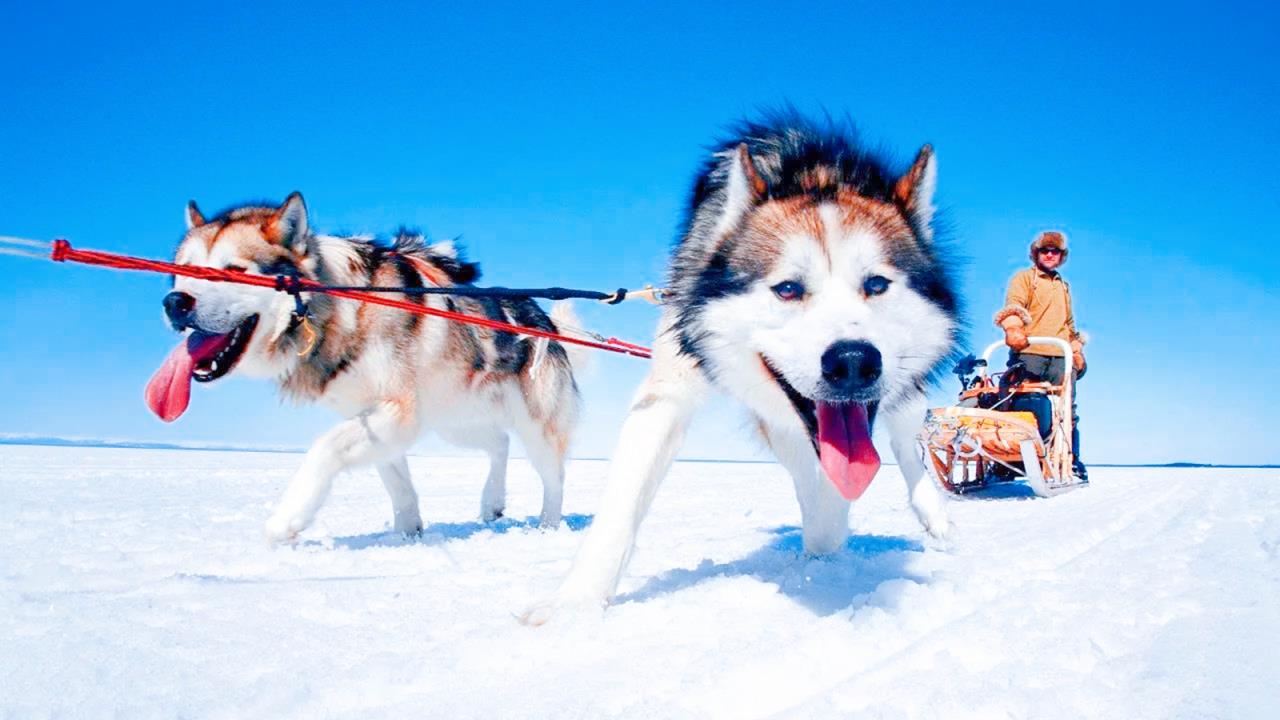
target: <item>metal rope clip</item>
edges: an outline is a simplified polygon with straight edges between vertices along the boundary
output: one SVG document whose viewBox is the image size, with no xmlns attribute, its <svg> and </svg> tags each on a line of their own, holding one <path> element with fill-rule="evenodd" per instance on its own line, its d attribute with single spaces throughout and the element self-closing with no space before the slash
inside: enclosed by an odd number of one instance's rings
<svg viewBox="0 0 1280 720">
<path fill-rule="evenodd" d="M 301 327 L 305 338 L 302 349 L 297 353 L 297 357 L 304 357 L 310 354 L 316 347 L 318 340 L 318 334 L 309 320 L 309 308 L 301 297 L 302 287 L 296 276 L 276 275 L 276 290 L 289 293 L 295 299 L 295 308 L 290 319 L 290 329 Z"/>
<path fill-rule="evenodd" d="M 624 288 L 620 288 L 613 294 L 601 299 L 604 304 L 615 305 L 632 298 L 640 298 L 654 305 L 660 305 L 665 301 L 666 289 L 656 288 L 651 284 L 646 284 L 643 289 L 630 291 Z"/>
<path fill-rule="evenodd" d="M 314 350 L 318 340 L 318 334 L 315 330 L 310 322 L 308 317 L 304 315 L 301 320 L 300 325 L 306 337 L 303 348 L 297 354 L 298 357 L 304 357 L 310 354 Z"/>
</svg>

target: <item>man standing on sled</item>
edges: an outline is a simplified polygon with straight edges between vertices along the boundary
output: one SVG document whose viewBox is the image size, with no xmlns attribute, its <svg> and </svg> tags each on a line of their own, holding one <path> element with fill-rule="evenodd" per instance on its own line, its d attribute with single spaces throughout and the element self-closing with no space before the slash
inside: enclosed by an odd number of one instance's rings
<svg viewBox="0 0 1280 720">
<path fill-rule="evenodd" d="M 1076 381 L 1084 375 L 1087 368 L 1083 352 L 1084 340 L 1075 325 L 1069 286 L 1059 271 L 1068 254 L 1066 236 L 1059 231 L 1046 231 L 1039 234 L 1030 246 L 1031 267 L 1018 272 L 1011 280 L 1007 290 L 1005 306 L 995 316 L 995 323 L 1004 330 L 1006 343 L 1010 348 L 1008 366 L 1012 368 L 1020 364 L 1027 380 L 1059 384 L 1063 381 L 1064 359 L 1059 350 L 1050 345 L 1031 345 L 1027 336 L 1051 336 L 1067 341 L 1073 350 L 1073 370 Z M 1073 423 L 1072 430 L 1073 472 L 1082 480 L 1087 480 L 1087 473 L 1079 454 L 1079 421 L 1073 387 L 1072 404 Z"/>
</svg>

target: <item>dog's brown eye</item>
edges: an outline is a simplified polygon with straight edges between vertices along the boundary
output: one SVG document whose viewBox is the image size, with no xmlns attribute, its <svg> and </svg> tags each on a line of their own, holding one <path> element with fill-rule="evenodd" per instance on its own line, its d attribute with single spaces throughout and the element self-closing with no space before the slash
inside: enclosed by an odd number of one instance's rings
<svg viewBox="0 0 1280 720">
<path fill-rule="evenodd" d="M 864 280 L 863 287 L 864 294 L 869 297 L 880 295 L 887 291 L 892 281 L 882 276 L 874 275 L 868 277 Z"/>
<path fill-rule="evenodd" d="M 805 292 L 805 288 L 801 283 L 794 281 L 785 281 L 775 285 L 771 288 L 777 297 L 785 301 L 794 301 L 803 298 Z"/>
</svg>

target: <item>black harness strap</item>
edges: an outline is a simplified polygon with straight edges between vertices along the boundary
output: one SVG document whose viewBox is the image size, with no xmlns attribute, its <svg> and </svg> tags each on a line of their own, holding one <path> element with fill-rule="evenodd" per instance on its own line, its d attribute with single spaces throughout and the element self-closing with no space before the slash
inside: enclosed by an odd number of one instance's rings
<svg viewBox="0 0 1280 720">
<path fill-rule="evenodd" d="M 298 280 L 298 275 L 278 275 L 274 278 L 276 283 L 275 290 L 287 293 L 292 296 L 295 302 L 295 309 L 291 317 L 287 331 L 290 332 L 294 330 L 306 320 L 309 315 L 309 308 L 301 297 L 301 293 L 308 288 L 302 287 Z"/>
<path fill-rule="evenodd" d="M 449 287 L 395 287 L 373 286 L 316 286 L 308 289 L 315 291 L 350 291 L 403 294 L 408 296 L 439 295 L 476 298 L 565 300 L 580 299 L 603 301 L 609 304 L 617 304 L 626 298 L 627 291 L 621 288 L 613 293 L 557 287 L 539 288 L 524 288 L 457 286 Z"/>
</svg>

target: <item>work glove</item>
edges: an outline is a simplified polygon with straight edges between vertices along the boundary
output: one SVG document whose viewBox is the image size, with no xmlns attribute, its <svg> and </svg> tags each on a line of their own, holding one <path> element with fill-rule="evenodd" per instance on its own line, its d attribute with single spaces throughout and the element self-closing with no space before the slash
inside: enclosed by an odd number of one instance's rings
<svg viewBox="0 0 1280 720">
<path fill-rule="evenodd" d="M 1031 342 L 1027 340 L 1027 333 L 1023 328 L 1023 322 L 1017 318 L 1006 318 L 1004 323 L 1005 333 L 1005 344 L 1015 350 L 1027 350 Z"/>
<path fill-rule="evenodd" d="M 1006 326 L 1005 331 L 1005 342 L 1007 346 L 1016 351 L 1021 351 L 1026 349 L 1030 344 L 1024 331 L 1021 327 L 1011 328 Z"/>
<path fill-rule="evenodd" d="M 1030 316 L 1025 309 L 1014 305 L 1010 305 L 997 312 L 994 319 L 997 325 L 1002 328 L 1005 334 L 1005 342 L 1013 351 L 1023 351 L 1030 345 L 1025 331 L 1026 324 L 1030 322 Z"/>
</svg>

